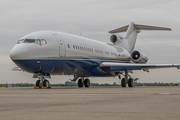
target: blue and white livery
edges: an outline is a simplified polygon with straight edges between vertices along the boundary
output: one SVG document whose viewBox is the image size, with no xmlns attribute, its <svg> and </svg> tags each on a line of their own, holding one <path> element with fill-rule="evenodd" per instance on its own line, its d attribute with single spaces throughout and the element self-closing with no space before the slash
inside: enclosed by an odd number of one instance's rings
<svg viewBox="0 0 180 120">
<path fill-rule="evenodd" d="M 86 38 L 65 33 L 61 32 L 47 31 L 41 31 L 28 34 L 21 38 L 13 48 L 10 53 L 11 60 L 18 66 L 13 66 L 13 70 L 22 70 L 33 74 L 33 78 L 38 78 L 36 85 L 40 87 L 44 86 L 49 87 L 49 81 L 45 78 L 51 78 L 51 75 L 74 75 L 74 79 L 72 81 L 78 80 L 78 87 L 90 87 L 90 82 L 89 77 L 111 77 L 118 76 L 122 75 L 125 77 L 121 79 L 121 86 L 124 87 L 128 84 L 129 87 L 133 87 L 133 81 L 136 80 L 131 77 L 128 73 L 134 70 L 143 70 L 148 72 L 150 68 L 151 69 L 158 68 L 180 67 L 180 64 L 146 64 L 148 60 L 147 56 L 143 53 L 139 51 L 134 49 L 135 44 L 138 33 L 142 30 L 171 30 L 170 28 L 158 27 L 153 26 L 141 25 L 131 23 L 128 25 L 108 32 L 112 34 L 110 39 L 113 44 L 109 44 Z M 125 36 L 123 37 L 117 34 L 121 32 L 126 32 Z"/>
</svg>

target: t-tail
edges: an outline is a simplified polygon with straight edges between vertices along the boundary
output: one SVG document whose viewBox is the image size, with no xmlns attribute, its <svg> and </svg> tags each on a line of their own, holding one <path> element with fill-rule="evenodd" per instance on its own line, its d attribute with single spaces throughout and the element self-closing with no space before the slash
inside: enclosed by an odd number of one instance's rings
<svg viewBox="0 0 180 120">
<path fill-rule="evenodd" d="M 171 31 L 171 28 L 161 27 L 152 26 L 144 25 L 136 24 L 132 22 L 128 25 L 124 26 L 120 28 L 115 29 L 111 31 L 108 32 L 114 35 L 111 36 L 111 42 L 113 42 L 115 46 L 119 45 L 123 47 L 124 45 L 124 47 L 128 52 L 132 52 L 134 49 L 138 33 L 140 33 L 142 29 L 143 30 L 162 30 Z M 116 34 L 116 33 L 120 33 L 121 32 L 126 32 L 125 36 L 123 38 Z M 125 41 L 123 42 L 123 41 L 121 42 L 117 42 L 123 39 Z M 128 44 L 123 43 L 126 42 Z"/>
</svg>

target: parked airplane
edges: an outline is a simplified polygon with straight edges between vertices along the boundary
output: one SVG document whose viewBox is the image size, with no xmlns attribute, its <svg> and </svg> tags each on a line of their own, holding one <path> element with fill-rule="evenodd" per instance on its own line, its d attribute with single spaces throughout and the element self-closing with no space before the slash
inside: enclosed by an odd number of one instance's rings
<svg viewBox="0 0 180 120">
<path fill-rule="evenodd" d="M 72 81 L 78 80 L 78 87 L 90 87 L 90 82 L 89 77 L 111 77 L 118 76 L 122 75 L 125 77 L 121 79 L 121 86 L 124 87 L 128 84 L 129 87 L 133 87 L 133 81 L 137 80 L 134 79 L 128 74 L 134 70 L 143 70 L 147 72 L 151 69 L 160 68 L 164 68 L 177 67 L 179 70 L 180 64 L 146 64 L 148 60 L 147 56 L 143 53 L 139 51 L 134 49 L 135 44 L 138 33 L 142 30 L 171 30 L 170 28 L 158 27 L 152 26 L 142 25 L 131 23 L 130 24 L 120 28 L 108 32 L 112 34 L 110 38 L 111 44 L 109 44 L 82 37 L 69 34 L 61 32 L 47 31 L 41 31 L 28 34 L 21 38 L 13 48 L 10 53 L 10 57 L 17 66 L 13 67 L 13 70 L 22 70 L 33 74 L 33 78 L 39 78 L 36 82 L 36 86 L 42 87 L 43 86 L 49 87 L 50 85 L 49 81 L 45 78 L 51 78 L 50 74 L 51 75 L 74 75 L 74 79 Z M 123 37 L 118 34 L 116 34 L 122 32 L 126 32 L 125 36 Z"/>
</svg>

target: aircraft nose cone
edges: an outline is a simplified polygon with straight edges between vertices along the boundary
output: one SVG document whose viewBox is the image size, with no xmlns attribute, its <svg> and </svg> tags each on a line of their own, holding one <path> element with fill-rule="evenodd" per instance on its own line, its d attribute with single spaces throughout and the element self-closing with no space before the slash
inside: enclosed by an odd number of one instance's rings
<svg viewBox="0 0 180 120">
<path fill-rule="evenodd" d="M 12 60 L 25 59 L 29 58 L 30 53 L 29 49 L 26 45 L 22 44 L 17 44 L 17 46 L 16 44 L 10 52 L 10 57 Z"/>
</svg>

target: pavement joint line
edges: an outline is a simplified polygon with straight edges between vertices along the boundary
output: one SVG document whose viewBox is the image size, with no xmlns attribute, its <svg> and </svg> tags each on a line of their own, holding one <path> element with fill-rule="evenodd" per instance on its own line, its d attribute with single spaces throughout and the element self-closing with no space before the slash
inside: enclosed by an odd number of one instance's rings
<svg viewBox="0 0 180 120">
<path fill-rule="evenodd" d="M 33 95 L 37 95 L 42 94 L 43 95 L 44 94 L 59 95 L 128 95 L 132 94 L 133 95 L 144 95 L 142 94 L 147 95 L 180 95 L 180 93 L 33 93 Z M 8 94 L 17 95 L 22 95 L 26 94 L 27 95 L 31 95 L 31 93 L 0 93 L 0 95 L 10 95 Z"/>
</svg>

